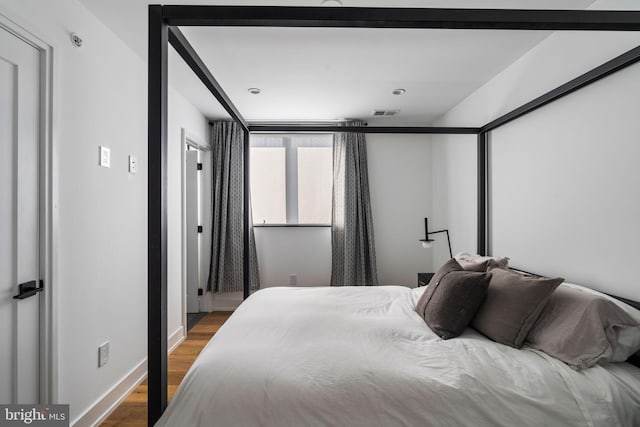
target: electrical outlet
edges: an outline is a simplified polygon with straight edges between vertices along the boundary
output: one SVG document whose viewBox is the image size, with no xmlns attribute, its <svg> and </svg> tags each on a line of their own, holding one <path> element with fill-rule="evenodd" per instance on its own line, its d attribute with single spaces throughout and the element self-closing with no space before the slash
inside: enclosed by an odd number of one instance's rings
<svg viewBox="0 0 640 427">
<path fill-rule="evenodd" d="M 99 346 L 98 351 L 98 367 L 101 367 L 107 364 L 109 360 L 110 354 L 110 344 L 108 340 L 107 342 L 106 342 Z"/>
<path fill-rule="evenodd" d="M 107 168 L 110 168 L 110 151 L 109 147 L 99 146 L 99 166 Z"/>
<path fill-rule="evenodd" d="M 136 174 L 137 170 L 137 160 L 135 156 L 129 155 L 129 173 L 134 174 Z"/>
</svg>

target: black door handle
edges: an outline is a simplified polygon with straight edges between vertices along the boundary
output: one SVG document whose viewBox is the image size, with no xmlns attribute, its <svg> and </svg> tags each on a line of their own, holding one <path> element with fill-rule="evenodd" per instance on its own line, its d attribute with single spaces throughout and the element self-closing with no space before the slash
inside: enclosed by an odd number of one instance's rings
<svg viewBox="0 0 640 427">
<path fill-rule="evenodd" d="M 39 282 L 39 286 L 37 288 L 38 282 L 34 280 L 19 285 L 19 294 L 14 296 L 13 295 L 13 299 L 17 299 L 21 300 L 35 295 L 43 290 L 43 282 L 41 279 Z"/>
</svg>

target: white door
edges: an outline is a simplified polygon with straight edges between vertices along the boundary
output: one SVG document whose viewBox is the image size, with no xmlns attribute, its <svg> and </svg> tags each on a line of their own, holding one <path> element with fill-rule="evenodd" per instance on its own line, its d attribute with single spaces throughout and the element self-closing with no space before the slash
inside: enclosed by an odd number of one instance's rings
<svg viewBox="0 0 640 427">
<path fill-rule="evenodd" d="M 23 292 L 23 297 L 31 293 L 35 294 L 20 300 L 14 298 L 19 292 L 19 284 L 33 281 L 38 287 L 40 276 L 39 235 L 39 156 L 40 56 L 38 50 L 0 27 L 0 380 L 0 403 L 39 403 L 39 320 L 41 292 Z"/>
<path fill-rule="evenodd" d="M 197 174 L 198 150 L 190 150 L 185 153 L 186 187 L 186 234 L 187 256 L 187 313 L 195 313 L 199 312 L 198 300 L 199 276 L 199 256 L 198 231 L 198 193 L 199 195 Z"/>
</svg>

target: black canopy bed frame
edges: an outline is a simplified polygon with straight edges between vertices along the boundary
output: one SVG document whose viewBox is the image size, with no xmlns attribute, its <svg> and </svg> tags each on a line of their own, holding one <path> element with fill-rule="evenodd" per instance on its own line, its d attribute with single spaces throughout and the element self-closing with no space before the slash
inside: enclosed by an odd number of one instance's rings
<svg viewBox="0 0 640 427">
<path fill-rule="evenodd" d="M 389 28 L 426 29 L 584 31 L 640 31 L 640 11 L 464 9 L 279 7 L 275 6 L 252 7 L 244 6 L 171 6 L 149 5 L 148 68 L 148 382 L 148 421 L 151 426 L 160 418 L 167 405 L 167 153 L 168 48 L 169 42 L 227 112 L 243 128 L 245 149 L 244 168 L 244 299 L 249 295 L 248 266 L 249 236 L 248 146 L 250 132 L 338 132 L 353 131 L 369 133 L 426 134 L 464 134 L 477 135 L 477 252 L 484 256 L 487 251 L 487 197 L 489 132 L 524 115 L 640 61 L 640 46 L 633 49 L 599 66 L 480 127 L 383 127 L 377 126 L 357 127 L 250 123 L 243 117 L 180 30 L 179 26 L 313 27 L 338 28 Z M 625 300 L 639 308 L 639 302 Z"/>
</svg>

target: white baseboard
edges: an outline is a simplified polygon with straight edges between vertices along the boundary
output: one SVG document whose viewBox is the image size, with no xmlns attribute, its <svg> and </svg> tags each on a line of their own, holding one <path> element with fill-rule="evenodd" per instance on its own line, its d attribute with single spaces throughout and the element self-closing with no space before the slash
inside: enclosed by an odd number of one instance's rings
<svg viewBox="0 0 640 427">
<path fill-rule="evenodd" d="M 203 296 L 199 297 L 200 309 L 201 312 L 231 311 L 235 311 L 243 301 L 243 292 L 228 292 L 220 293 L 218 292 L 214 293 L 207 291 Z"/>
<path fill-rule="evenodd" d="M 186 327 L 181 326 L 171 334 L 168 339 L 168 353 L 170 353 L 182 343 L 186 337 L 185 331 Z"/>
<path fill-rule="evenodd" d="M 107 392 L 88 409 L 77 418 L 70 423 L 73 426 L 81 427 L 98 425 L 106 419 L 117 407 L 147 376 L 147 358 L 145 358 L 118 383 Z"/>
<path fill-rule="evenodd" d="M 109 390 L 88 409 L 70 423 L 73 427 L 97 426 L 107 419 L 110 414 L 133 392 L 138 385 L 146 379 L 147 375 L 147 357 L 134 368 L 118 383 Z M 185 340 L 184 329 L 181 325 L 168 339 L 168 353 L 170 353 Z"/>
</svg>

